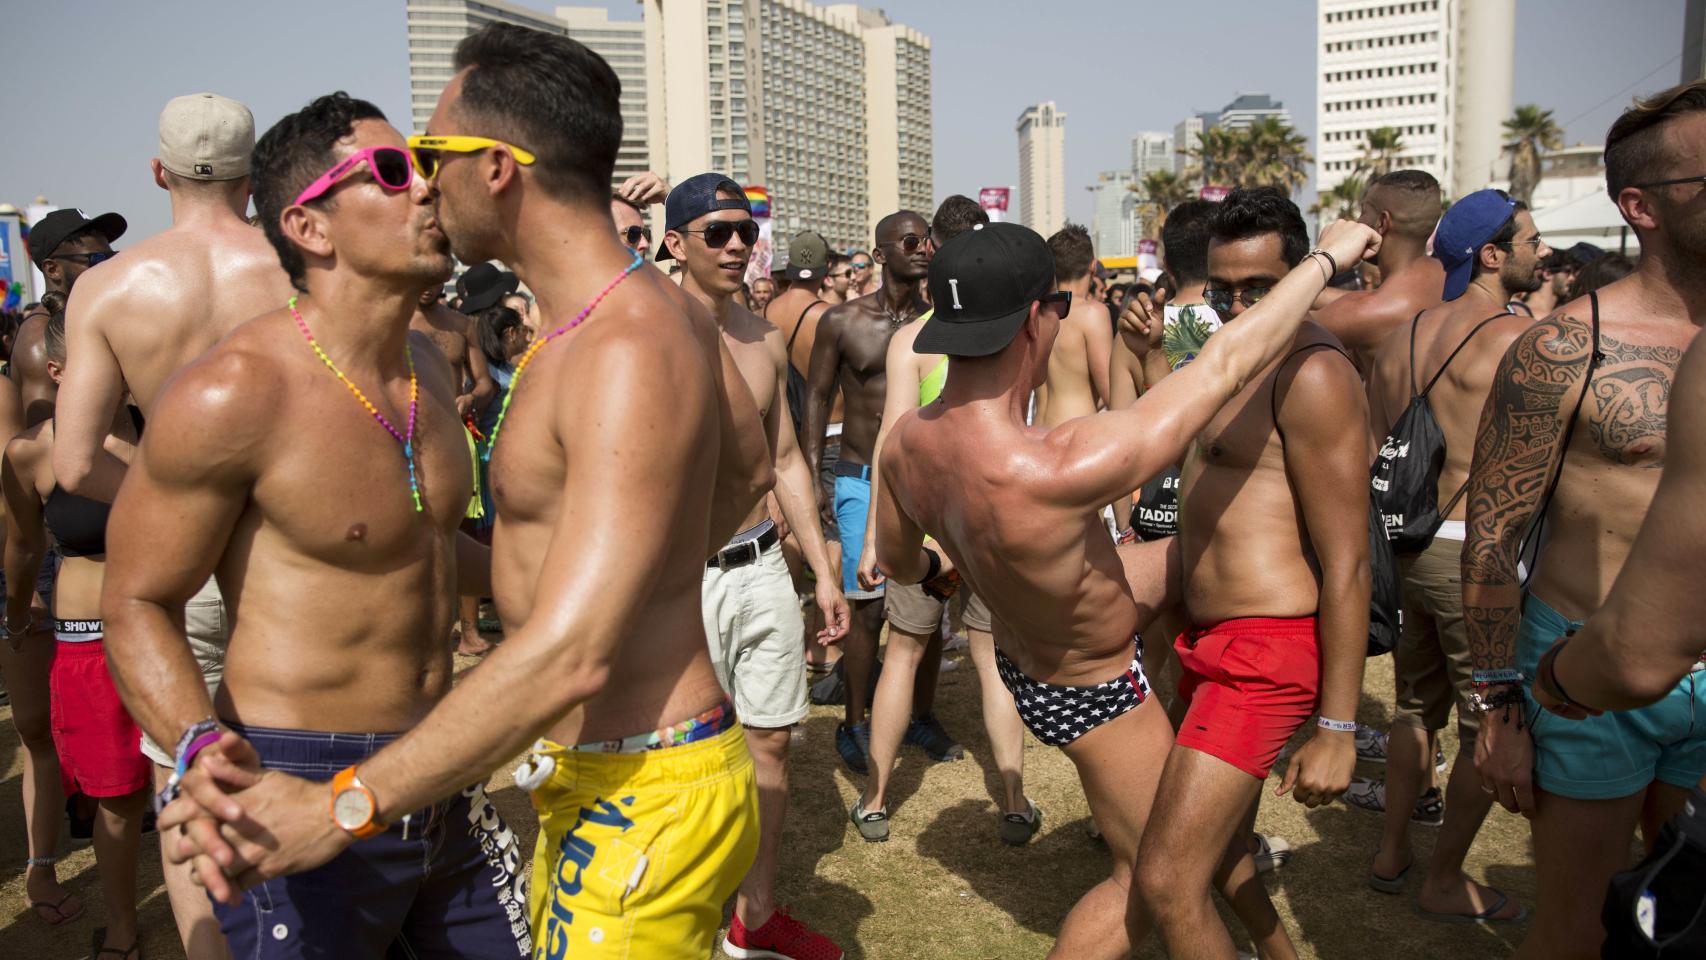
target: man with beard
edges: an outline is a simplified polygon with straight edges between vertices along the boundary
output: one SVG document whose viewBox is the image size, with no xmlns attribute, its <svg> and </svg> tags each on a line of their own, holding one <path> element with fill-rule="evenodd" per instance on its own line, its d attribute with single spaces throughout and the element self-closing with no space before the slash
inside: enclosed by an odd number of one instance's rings
<svg viewBox="0 0 1706 960">
<path fill-rule="evenodd" d="M 1461 495 L 1467 480 L 1481 411 L 1506 348 L 1533 323 L 1503 309 L 1514 293 L 1537 289 L 1541 283 L 1540 263 L 1548 252 L 1524 206 L 1501 191 L 1483 189 L 1457 202 L 1440 221 L 1433 257 L 1445 265 L 1444 304 L 1419 313 L 1373 352 L 1368 387 L 1373 435 L 1383 437 L 1418 393 L 1424 394 L 1445 440 L 1445 457 L 1438 475 L 1437 498 L 1443 522 L 1425 551 L 1399 558 L 1404 630 L 1394 653 L 1397 711 L 1388 742 L 1385 782 L 1355 783 L 1345 799 L 1356 806 L 1384 811 L 1384 832 L 1371 869 L 1370 887 L 1396 895 L 1413 861 L 1408 833 L 1434 753 L 1433 743 L 1456 705 L 1460 746 L 1445 793 L 1443 821 L 1417 902 L 1424 915 L 1508 921 L 1525 914 L 1503 894 L 1468 879 L 1461 868 L 1491 801 L 1473 767 L 1478 717 L 1471 707 L 1471 658 L 1464 626 L 1460 573 L 1465 511 Z M 1407 457 L 1409 451 L 1381 450 L 1381 457 Z"/>
<path fill-rule="evenodd" d="M 835 391 L 840 391 L 845 408 L 839 455 L 834 464 L 834 500 L 830 512 L 840 533 L 842 548 L 841 574 L 843 594 L 853 603 L 850 627 L 841 659 L 846 689 L 845 721 L 837 727 L 836 748 L 850 769 L 862 775 L 868 771 L 870 732 L 865 716 L 882 617 L 882 585 L 868 589 L 858 584 L 857 575 L 871 498 L 870 469 L 885 396 L 887 343 L 895 331 L 929 309 L 920 294 L 934 247 L 926 220 L 916 212 L 902 211 L 881 218 L 875 230 L 875 257 L 882 265 L 883 283 L 879 291 L 826 311 L 817 327 L 807 379 L 808 392 L 802 446 L 815 475 L 824 457 L 826 427 Z"/>
<path fill-rule="evenodd" d="M 760 502 L 742 520 L 740 531 L 708 561 L 702 589 L 705 630 L 719 681 L 732 698 L 752 754 L 759 792 L 759 853 L 736 895 L 734 917 L 723 948 L 734 956 L 751 956 L 784 949 L 787 957 L 835 958 L 841 954 L 831 941 L 776 907 L 774 893 L 787 795 L 787 759 L 792 728 L 808 714 L 803 627 L 798 600 L 781 553 L 777 526 Z M 774 496 L 815 577 L 818 608 L 828 628 L 817 640 L 833 642 L 846 630 L 847 608 L 837 585 L 818 521 L 815 481 L 799 451 L 786 401 L 786 347 L 777 328 L 733 302 L 758 233 L 745 192 L 729 178 L 709 172 L 688 179 L 671 191 L 666 206 L 667 232 L 659 255 L 685 264 L 682 288 L 706 305 L 756 402 L 772 454 L 777 480 Z"/>
<path fill-rule="evenodd" d="M 1379 231 L 1384 238 L 1377 261 L 1382 281 L 1376 290 L 1347 292 L 1316 312 L 1314 319 L 1334 334 L 1351 354 L 1362 371 L 1369 371 L 1372 352 L 1395 330 L 1402 328 L 1418 311 L 1439 303 L 1443 274 L 1438 261 L 1428 255 L 1427 243 L 1441 217 L 1440 186 L 1435 178 L 1422 170 L 1397 170 L 1373 179 L 1361 200 L 1359 221 Z"/>
<path fill-rule="evenodd" d="M 491 576 L 507 639 L 409 731 L 350 769 L 336 792 L 271 771 L 227 770 L 219 781 L 192 773 L 185 800 L 164 822 L 193 817 L 199 872 L 223 901 L 234 897 L 233 875 L 247 882 L 310 868 L 350 847 L 354 836 L 453 793 L 534 745 L 519 776 L 541 818 L 528 905 L 536 944 L 544 956 L 706 957 L 726 901 L 748 869 L 758 844 L 754 770 L 735 711 L 720 688 L 703 631 L 701 588 L 711 545 L 725 543 L 774 480 L 755 408 L 704 306 L 618 241 L 609 212 L 609 182 L 621 136 L 620 82 L 605 60 L 572 39 L 494 23 L 459 42 L 450 80 L 423 136 L 411 138 L 417 162 L 438 184 L 440 216 L 463 262 L 503 261 L 534 291 L 545 327 L 512 376 L 506 405 L 492 429 L 490 473 L 497 510 Z"/>
<path fill-rule="evenodd" d="M 1517 958 L 1597 957 L 1604 934 L 1600 914 L 1609 877 L 1626 865 L 1636 824 L 1649 845 L 1706 771 L 1706 686 L 1691 672 L 1652 706 L 1575 721 L 1539 716 L 1529 692 L 1543 654 L 1558 638 L 1573 632 L 1600 606 L 1618 576 L 1658 484 L 1666 456 L 1665 428 L 1677 366 L 1706 318 L 1706 230 L 1698 159 L 1706 149 L 1706 81 L 1695 81 L 1641 100 L 1617 118 L 1606 138 L 1607 190 L 1642 243 L 1637 272 L 1562 307 L 1521 334 L 1501 360 L 1482 414 L 1467 492 L 1467 527 L 1462 566 L 1464 616 L 1474 663 L 1472 682 L 1482 713 L 1476 766 L 1502 806 L 1530 817 L 1539 882 L 1536 913 Z M 1517 569 L 1527 531 L 1543 522 L 1526 585 Z"/>
<path fill-rule="evenodd" d="M 488 589 L 486 552 L 456 532 L 471 494 L 471 468 L 449 369 L 427 339 L 408 331 L 422 289 L 449 278 L 448 242 L 436 227 L 432 187 L 414 175 L 403 138 L 371 104 L 338 93 L 317 100 L 276 124 L 255 146 L 252 179 L 261 223 L 297 293 L 274 310 L 239 326 L 176 376 L 161 395 L 112 514 L 103 605 L 112 670 L 129 710 L 158 742 L 178 744 L 173 782 L 239 763 L 249 775 L 298 785 L 307 803 L 290 826 L 311 832 L 336 859 L 298 877 L 268 880 L 242 902 L 229 895 L 215 908 L 234 957 L 379 956 L 400 940 L 415 954 L 513 958 L 529 951 L 514 838 L 465 772 L 457 788 L 379 815 L 355 765 L 421 719 L 451 686 L 452 660 L 442 641 L 458 594 Z M 216 570 L 236 610 L 221 686 L 211 701 L 180 624 L 183 605 Z M 198 873 L 204 882 L 218 873 L 210 860 Z"/>
</svg>

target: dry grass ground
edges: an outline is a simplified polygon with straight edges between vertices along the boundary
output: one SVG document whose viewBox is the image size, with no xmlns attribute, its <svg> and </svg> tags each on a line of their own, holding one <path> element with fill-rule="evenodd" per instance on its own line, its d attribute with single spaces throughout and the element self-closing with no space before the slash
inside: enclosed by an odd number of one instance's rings
<svg viewBox="0 0 1706 960">
<path fill-rule="evenodd" d="M 893 840 L 867 845 L 853 831 L 844 814 L 858 786 L 833 753 L 833 732 L 840 708 L 816 707 L 796 736 L 779 895 L 797 914 L 836 939 L 853 959 L 1043 957 L 1065 912 L 1108 868 L 1107 849 L 1087 835 L 1088 812 L 1071 766 L 1059 752 L 1028 739 L 1025 752 L 1027 791 L 1045 809 L 1045 829 L 1027 848 L 1009 849 L 996 839 L 975 677 L 970 661 L 961 657 L 958 669 L 942 674 L 937 708 L 946 726 L 966 743 L 970 756 L 961 762 L 934 765 L 915 750 L 904 751 L 891 804 Z M 1521 928 L 1439 924 L 1416 918 L 1409 898 L 1383 896 L 1362 883 L 1379 831 L 1378 817 L 1337 804 L 1312 811 L 1270 792 L 1262 807 L 1258 829 L 1290 839 L 1297 851 L 1290 864 L 1266 878 L 1286 927 L 1306 958 L 1472 958 L 1505 956 L 1520 940 Z M 96 870 L 89 848 L 70 849 L 60 868 L 62 881 L 89 901 L 86 915 L 62 928 L 48 928 L 25 905 L 21 867 L 26 855 L 19 795 L 22 764 L 8 709 L 0 708 L 0 940 L 0 959 L 86 957 L 91 929 L 102 923 Z M 1535 880 L 1526 825 L 1495 807 L 1468 862 L 1471 874 L 1532 906 Z M 141 880 L 145 951 L 154 960 L 181 957 L 151 837 L 146 838 Z M 535 832 L 531 809 L 505 768 L 490 781 L 493 799 L 529 845 Z M 1360 720 L 1384 726 L 1392 693 L 1389 658 L 1370 662 Z M 1432 831 L 1414 830 L 1418 859 L 1431 850 Z M 1138 956 L 1165 956 L 1153 939 Z M 1456 753 L 1455 737 L 1448 733 L 1447 755 Z"/>
</svg>

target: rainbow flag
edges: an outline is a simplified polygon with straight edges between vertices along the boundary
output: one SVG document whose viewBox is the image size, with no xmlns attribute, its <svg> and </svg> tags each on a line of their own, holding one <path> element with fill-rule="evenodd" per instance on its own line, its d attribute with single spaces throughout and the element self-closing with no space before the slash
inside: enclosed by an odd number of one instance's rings
<svg viewBox="0 0 1706 960">
<path fill-rule="evenodd" d="M 746 186 L 745 195 L 752 209 L 752 215 L 756 218 L 770 218 L 770 196 L 767 189 L 762 186 Z"/>
</svg>

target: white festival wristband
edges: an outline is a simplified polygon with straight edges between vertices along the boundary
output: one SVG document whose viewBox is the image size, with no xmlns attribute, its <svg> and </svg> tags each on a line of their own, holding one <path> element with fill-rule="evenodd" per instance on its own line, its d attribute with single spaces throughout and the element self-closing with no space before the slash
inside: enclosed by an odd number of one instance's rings
<svg viewBox="0 0 1706 960">
<path fill-rule="evenodd" d="M 1347 732 L 1354 733 L 1357 729 L 1357 723 L 1353 721 L 1339 721 L 1322 716 L 1317 718 L 1317 727 L 1336 732 Z"/>
</svg>

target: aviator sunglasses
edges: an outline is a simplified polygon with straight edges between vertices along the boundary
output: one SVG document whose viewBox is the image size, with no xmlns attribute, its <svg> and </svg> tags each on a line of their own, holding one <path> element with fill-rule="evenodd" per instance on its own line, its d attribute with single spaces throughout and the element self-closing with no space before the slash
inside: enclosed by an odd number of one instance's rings
<svg viewBox="0 0 1706 960">
<path fill-rule="evenodd" d="M 681 230 L 682 233 L 701 234 L 708 247 L 721 248 L 726 246 L 732 237 L 738 233 L 744 245 L 751 246 L 757 241 L 760 231 L 759 225 L 752 218 L 739 221 L 713 221 L 701 230 Z"/>
</svg>

